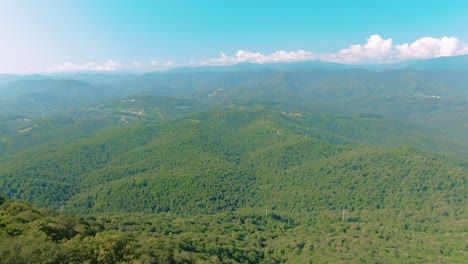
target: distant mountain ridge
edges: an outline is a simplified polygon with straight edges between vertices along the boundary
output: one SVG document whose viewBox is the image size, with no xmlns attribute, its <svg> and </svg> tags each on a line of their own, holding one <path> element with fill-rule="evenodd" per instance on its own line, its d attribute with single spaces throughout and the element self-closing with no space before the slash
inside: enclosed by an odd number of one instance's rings
<svg viewBox="0 0 468 264">
<path fill-rule="evenodd" d="M 12 82 L 0 87 L 0 110 L 3 114 L 7 113 L 14 114 L 23 114 L 46 115 L 63 111 L 73 107 L 100 101 L 108 98 L 107 93 L 92 85 L 84 82 L 73 80 L 38 79 L 36 80 L 19 80 Z"/>
<path fill-rule="evenodd" d="M 430 71 L 468 71 L 468 55 L 461 55 L 457 56 L 441 57 L 427 59 L 406 60 L 394 63 L 386 63 L 370 64 L 366 63 L 354 64 L 349 64 L 316 60 L 293 62 L 261 63 L 243 62 L 231 65 L 214 65 L 192 66 L 182 66 L 169 69 L 165 71 L 158 71 L 157 73 L 188 73 L 211 72 L 232 72 L 236 71 L 269 70 L 285 71 L 304 70 L 323 70 L 327 71 L 338 70 L 361 69 L 373 71 L 377 71 L 401 69 L 408 69 Z M 81 71 L 77 72 L 73 72 L 41 74 L 8 74 L 0 73 L 0 87 L 10 82 L 21 80 L 54 79 L 72 79 L 92 83 L 101 83 L 128 80 L 138 76 L 150 73 L 156 73 L 150 71 L 146 72 L 127 72 L 123 71 L 111 72 L 100 72 Z"/>
<path fill-rule="evenodd" d="M 205 67 L 200 73 L 190 71 L 119 75 L 81 73 L 49 76 L 0 76 L 0 80 L 11 80 L 0 88 L 0 255 L 5 263 L 131 263 L 367 263 L 466 263 L 468 259 L 467 238 L 468 112 L 468 70 L 430 70 L 463 65 L 463 60 L 441 58 L 422 65 L 423 70 L 409 68 L 412 62 L 402 62 L 396 70 L 374 65 L 372 70 L 318 62 L 305 62 L 301 64 L 277 64 L 273 70 L 251 63 L 222 68 Z M 63 215 L 9 199 L 22 199 L 60 211 Z"/>
<path fill-rule="evenodd" d="M 437 71 L 406 69 L 375 71 L 360 69 L 324 70 L 316 69 L 283 71 L 267 69 L 215 72 L 206 71 L 181 73 L 158 72 L 132 76 L 126 75 L 112 79 L 110 75 L 103 76 L 85 75 L 84 77 L 97 82 L 91 83 L 74 80 L 54 79 L 22 80 L 0 86 L 0 110 L 3 115 L 13 115 L 39 116 L 64 113 L 74 108 L 89 106 L 112 99 L 133 95 L 143 95 L 166 96 L 194 100 L 206 105 L 222 105 L 237 101 L 271 103 L 282 103 L 302 106 L 318 112 L 345 114 L 355 114 L 370 113 L 395 118 L 407 119 L 442 130 L 452 137 L 456 137 L 464 142 L 468 142 L 465 131 L 468 120 L 468 71 Z M 447 66 L 446 58 L 440 58 L 431 63 L 443 62 Z M 258 67 L 259 65 L 243 64 L 242 67 Z M 467 56 L 458 58 L 448 58 L 457 61 Z"/>
<path fill-rule="evenodd" d="M 294 62 L 266 63 L 262 64 L 256 63 L 240 63 L 232 65 L 222 66 L 196 66 L 190 67 L 186 66 L 173 68 L 166 71 L 168 73 L 184 73 L 207 72 L 227 72 L 253 70 L 265 70 L 265 69 L 282 71 L 305 70 L 338 70 L 361 69 L 375 71 L 402 69 L 408 69 L 432 71 L 437 71 L 441 70 L 446 71 L 468 71 L 468 55 L 460 55 L 462 56 L 440 57 L 431 59 L 419 60 L 409 60 L 395 63 L 367 64 L 348 64 L 329 62 L 318 60 Z"/>
<path fill-rule="evenodd" d="M 291 62 L 269 63 L 262 64 L 256 63 L 251 63 L 247 62 L 224 66 L 206 66 L 184 67 L 179 67 L 167 70 L 166 73 L 184 73 L 207 72 L 227 72 L 240 71 L 263 70 L 292 71 L 293 70 L 343 70 L 355 68 L 351 65 L 341 64 L 340 63 L 326 62 L 318 60 L 312 60 L 314 61 Z"/>
<path fill-rule="evenodd" d="M 463 55 L 461 56 L 445 57 L 441 57 L 432 59 L 424 60 L 412 64 L 408 67 L 416 70 L 437 71 L 468 71 L 468 55 Z"/>
<path fill-rule="evenodd" d="M 5 85 L 11 82 L 22 80 L 33 80 L 46 79 L 51 77 L 49 77 L 44 75 L 36 74 L 31 75 L 13 74 L 4 74 L 0 73 L 0 88 L 4 85 Z"/>
</svg>

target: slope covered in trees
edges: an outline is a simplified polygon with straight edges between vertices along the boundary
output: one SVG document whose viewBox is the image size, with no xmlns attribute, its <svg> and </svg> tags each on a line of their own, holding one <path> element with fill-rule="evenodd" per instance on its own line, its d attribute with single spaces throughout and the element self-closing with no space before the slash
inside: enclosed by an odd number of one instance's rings
<svg viewBox="0 0 468 264">
<path fill-rule="evenodd" d="M 292 217 L 271 210 L 266 213 L 262 210 L 240 209 L 234 212 L 188 216 L 183 217 L 165 213 L 157 214 L 101 214 L 84 218 L 66 216 L 46 209 L 37 208 L 20 201 L 11 201 L 0 198 L 0 235 L 2 263 L 28 263 L 32 262 L 49 263 L 115 263 L 119 262 L 130 263 L 299 263 L 312 261 L 316 263 L 342 262 L 351 263 L 374 262 L 402 263 L 413 262 L 441 262 L 462 263 L 466 258 L 466 225 L 449 217 L 440 221 L 410 212 L 395 217 L 383 210 L 379 212 L 371 211 L 360 216 L 367 220 L 360 219 L 346 210 L 343 219 L 340 213 L 320 212 L 321 217 L 307 220 L 300 217 Z"/>
<path fill-rule="evenodd" d="M 84 137 L 95 132 L 113 127 L 124 126 L 137 122 L 159 122 L 169 120 L 189 114 L 206 110 L 209 106 L 201 104 L 193 100 L 154 96 L 134 95 L 84 107 L 78 107 L 59 115 L 40 117 L 35 116 L 31 117 L 23 115 L 3 115 L 0 119 L 0 139 L 4 139 L 0 144 L 0 156 L 9 154 L 41 144 L 48 142 L 64 140 L 73 137 Z"/>
<path fill-rule="evenodd" d="M 429 130 L 440 131 L 440 127 L 451 127 L 443 130 L 447 137 L 451 137 L 467 146 L 468 140 L 464 132 L 467 119 L 464 114 L 452 114 L 467 109 L 467 91 L 468 76 L 464 68 L 455 67 L 455 70 L 421 71 L 410 69 L 396 69 L 377 72 L 358 69 L 348 69 L 334 70 L 327 68 L 310 68 L 274 69 L 262 68 L 254 70 L 240 68 L 236 71 L 218 72 L 209 70 L 201 72 L 186 73 L 180 72 L 150 73 L 139 75 L 105 76 L 72 76 L 78 80 L 64 80 L 57 76 L 57 80 L 40 77 L 13 82 L 0 86 L 0 109 L 3 115 L 31 117 L 61 113 L 71 107 L 83 107 L 112 98 L 133 95 L 146 95 L 169 96 L 186 99 L 190 98 L 208 105 L 224 105 L 237 100 L 247 101 L 299 105 L 317 112 L 348 114 L 375 114 L 403 120 L 409 120 L 413 123 L 424 126 Z M 80 109 L 80 114 L 105 114 L 107 111 L 84 111 Z M 444 58 L 440 58 L 433 62 L 425 62 L 432 66 L 443 62 Z"/>
<path fill-rule="evenodd" d="M 463 180 L 466 167 L 443 156 L 420 152 L 410 147 L 387 148 L 355 145 L 361 143 L 387 142 L 388 146 L 398 141 L 398 135 L 404 138 L 409 136 L 400 133 L 409 129 L 385 121 L 381 123 L 376 119 L 360 117 L 339 119 L 331 116 L 282 111 L 278 109 L 261 107 L 257 109 L 214 111 L 158 124 L 140 124 L 112 129 L 84 137 L 42 145 L 27 151 L 4 157 L 0 160 L 1 192 L 11 197 L 32 201 L 42 206 L 60 207 L 64 205 L 74 212 L 94 212 L 123 211 L 211 213 L 243 207 L 255 207 L 267 205 L 269 188 L 283 190 L 275 195 L 277 199 L 287 201 L 297 196 L 296 206 L 274 205 L 284 211 L 296 212 L 317 207 L 330 206 L 334 210 L 340 206 L 353 207 L 357 204 L 367 204 L 365 209 L 387 207 L 387 202 L 408 205 L 407 201 L 420 200 L 426 204 L 436 200 L 423 195 L 438 193 L 439 197 L 445 189 L 451 187 L 450 192 L 465 201 L 462 194 L 467 185 Z M 330 197 L 319 195 L 322 200 L 318 201 L 315 196 L 307 196 L 307 188 L 312 192 L 327 193 Z M 366 190 L 371 181 L 376 186 L 372 191 Z M 451 183 L 441 189 L 442 182 Z M 402 184 L 409 179 L 416 182 Z"/>
<path fill-rule="evenodd" d="M 123 262 L 146 263 L 219 263 L 390 262 L 463 262 L 467 260 L 467 186 L 466 137 L 457 117 L 445 118 L 454 109 L 463 114 L 464 104 L 442 103 L 421 93 L 414 98 L 405 94 L 363 101 L 360 96 L 380 87 L 360 86 L 360 74 L 378 83 L 374 73 L 348 72 L 336 83 L 356 81 L 356 85 L 348 84 L 349 90 L 337 88 L 338 93 L 347 93 L 354 98 L 343 105 L 343 109 L 371 109 L 377 105 L 384 112 L 404 112 L 406 120 L 418 119 L 423 126 L 355 110 L 343 115 L 325 114 L 323 105 L 315 106 L 308 98 L 330 94 L 334 90 L 303 90 L 292 75 L 301 73 L 274 73 L 273 79 L 252 90 L 249 85 L 263 83 L 257 80 L 270 77 L 271 71 L 251 73 L 255 81 L 246 82 L 241 73 L 237 73 L 238 85 L 231 89 L 198 90 L 194 97 L 199 99 L 158 97 L 147 95 L 137 95 L 77 108 L 61 116 L 33 118 L 20 115 L 2 116 L 0 132 L 5 139 L 0 145 L 0 197 L 0 218 L 1 255 L 7 264 L 32 261 L 56 263 L 110 263 Z M 428 85 L 419 72 L 394 72 L 384 75 L 393 80 L 409 75 L 416 78 L 411 92 L 442 87 Z M 200 81 L 189 79 L 174 83 L 183 90 Z M 8 199 L 23 200 L 59 211 L 66 215 Z M 436 113 L 435 117 L 446 122 L 436 126 L 430 122 L 427 113 Z M 335 83 L 321 76 L 324 87 Z M 459 135 L 451 140 L 442 133 Z M 150 84 L 146 92 L 155 93 Z M 169 86 L 167 92 L 179 93 Z M 320 108 L 322 113 L 309 111 Z M 395 87 L 403 84 L 395 80 Z"/>
</svg>

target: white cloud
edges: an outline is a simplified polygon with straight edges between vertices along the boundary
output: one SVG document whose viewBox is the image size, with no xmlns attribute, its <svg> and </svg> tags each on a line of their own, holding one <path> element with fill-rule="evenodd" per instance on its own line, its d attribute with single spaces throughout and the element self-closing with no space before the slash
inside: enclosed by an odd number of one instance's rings
<svg viewBox="0 0 468 264">
<path fill-rule="evenodd" d="M 445 37 L 439 38 L 425 37 L 418 39 L 410 44 L 406 43 L 399 45 L 394 45 L 393 41 L 390 37 L 386 39 L 377 34 L 369 36 L 365 44 L 357 44 L 351 45 L 347 48 L 342 49 L 335 53 L 331 53 L 315 54 L 307 50 L 287 51 L 280 50 L 270 54 L 263 54 L 259 52 L 252 52 L 243 50 L 239 50 L 234 56 L 229 56 L 223 52 L 220 53 L 220 57 L 207 60 L 196 63 L 190 63 L 197 65 L 230 65 L 243 62 L 259 63 L 292 62 L 319 59 L 325 61 L 353 64 L 354 63 L 391 63 L 409 59 L 432 58 L 443 56 L 452 56 L 468 54 L 468 44 L 462 42 L 458 39 L 454 37 Z"/>
<path fill-rule="evenodd" d="M 204 65 L 226 65 L 233 64 L 237 63 L 236 59 L 232 57 L 228 57 L 224 52 L 220 52 L 220 56 L 221 57 L 212 59 L 205 61 L 203 61 L 199 64 Z M 197 63 L 193 63 L 191 64 L 195 64 Z"/>
<path fill-rule="evenodd" d="M 112 60 L 108 60 L 107 62 L 101 63 L 92 62 L 81 64 L 77 64 L 68 62 L 61 64 L 57 64 L 49 66 L 47 70 L 50 72 L 65 72 L 88 71 L 114 71 L 118 70 L 122 67 L 119 63 L 115 62 Z"/>
<path fill-rule="evenodd" d="M 239 50 L 234 57 L 227 56 L 224 52 L 220 52 L 220 57 L 200 62 L 199 64 L 204 65 L 227 65 L 245 62 L 257 63 L 261 64 L 265 63 L 284 62 L 289 62 L 311 60 L 316 58 L 312 53 L 303 50 L 291 51 L 279 51 L 269 54 L 265 55 L 261 53 L 257 52 L 251 52 L 243 50 Z"/>
<path fill-rule="evenodd" d="M 406 43 L 401 45 L 397 45 L 395 48 L 398 58 L 404 59 L 419 58 L 431 58 L 443 56 L 451 56 L 468 54 L 468 45 L 463 43 L 455 37 L 443 37 L 440 39 L 429 37 L 424 37 L 417 40 L 410 44 Z"/>
<path fill-rule="evenodd" d="M 165 62 L 164 65 L 168 67 L 174 66 L 176 64 L 171 60 L 169 60 Z"/>
<path fill-rule="evenodd" d="M 418 39 L 411 43 L 394 44 L 392 38 L 384 38 L 377 34 L 373 34 L 362 44 L 354 44 L 349 46 L 334 53 L 325 53 L 319 54 L 304 50 L 287 51 L 281 50 L 268 54 L 243 50 L 239 50 L 232 56 L 220 51 L 220 57 L 202 61 L 190 61 L 186 65 L 196 66 L 205 65 L 231 65 L 244 62 L 256 63 L 261 64 L 268 63 L 305 61 L 319 59 L 325 61 L 353 64 L 360 63 L 389 63 L 401 61 L 409 59 L 422 59 L 433 58 L 443 56 L 449 56 L 464 55 L 468 54 L 468 44 L 461 41 L 455 37 L 444 37 L 440 38 L 424 37 Z M 51 65 L 48 69 L 49 72 L 103 71 L 115 71 L 125 67 L 111 59 L 102 63 L 92 62 L 81 64 L 77 64 L 69 62 L 61 64 Z M 176 66 L 175 62 L 171 60 L 164 61 L 150 60 L 149 64 L 136 61 L 129 63 L 128 68 L 136 67 L 139 69 L 166 69 Z"/>
<path fill-rule="evenodd" d="M 285 51 L 277 51 L 273 53 L 268 55 L 264 55 L 260 53 L 254 53 L 242 50 L 239 50 L 236 55 L 236 60 L 239 62 L 246 62 L 261 63 L 288 62 L 311 60 L 315 58 L 310 52 L 302 50 L 292 51 L 289 52 Z"/>
<path fill-rule="evenodd" d="M 383 39 L 380 35 L 372 35 L 367 39 L 367 43 L 364 45 L 358 44 L 352 45 L 333 54 L 325 54 L 321 56 L 323 60 L 330 61 L 345 63 L 349 63 L 368 62 L 376 61 L 387 62 L 392 60 L 392 44 L 393 42 L 391 38 L 387 39 Z"/>
</svg>

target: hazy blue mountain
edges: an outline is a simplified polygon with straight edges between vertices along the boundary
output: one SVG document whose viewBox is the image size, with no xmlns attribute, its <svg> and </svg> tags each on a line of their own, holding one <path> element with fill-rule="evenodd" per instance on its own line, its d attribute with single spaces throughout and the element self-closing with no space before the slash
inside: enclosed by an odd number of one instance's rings
<svg viewBox="0 0 468 264">
<path fill-rule="evenodd" d="M 468 55 L 461 55 L 463 56 L 441 57 L 432 59 L 422 60 L 414 63 L 408 66 L 408 68 L 419 70 L 434 71 L 468 71 Z"/>
<path fill-rule="evenodd" d="M 255 87 L 267 84 L 277 86 L 278 84 L 274 82 L 279 79 L 272 77 L 279 74 L 277 71 L 267 70 L 251 70 L 250 71 L 220 72 L 177 73 L 147 73 L 130 80 L 116 83 L 109 83 L 98 86 L 115 95 L 126 95 L 142 93 L 163 96 L 181 96 L 183 97 L 192 96 L 209 91 L 213 89 L 223 89 L 239 87 Z"/>
<path fill-rule="evenodd" d="M 360 69 L 334 71 L 312 70 L 279 71 L 271 70 L 259 70 L 228 72 L 169 73 L 148 73 L 126 81 L 102 84 L 98 87 L 115 96 L 124 96 L 143 93 L 161 96 L 172 96 L 198 98 L 210 98 L 214 100 L 224 99 L 216 95 L 231 94 L 230 99 L 236 98 L 235 94 L 240 94 L 242 98 L 249 97 L 256 99 L 273 100 L 288 100 L 299 101 L 310 100 L 314 101 L 335 100 L 347 100 L 355 98 L 397 96 L 402 97 L 417 96 L 426 98 L 461 98 L 468 97 L 468 90 L 465 85 L 468 80 L 468 75 L 461 72 L 424 72 L 412 70 L 389 70 L 380 72 L 368 71 Z"/>
<path fill-rule="evenodd" d="M 408 69 L 392 70 L 377 72 L 358 69 L 343 70 L 337 71 L 311 70 L 278 71 L 276 70 L 263 69 L 259 70 L 224 72 L 163 73 L 150 73 L 138 76 L 132 79 L 124 81 L 104 84 L 99 86 L 110 93 L 118 95 L 127 95 L 139 93 L 146 93 L 167 96 L 192 96 L 210 91 L 214 89 L 223 89 L 244 88 L 252 90 L 262 88 L 277 89 L 281 87 L 298 94 L 302 97 L 313 96 L 318 99 L 330 98 L 339 99 L 360 96 L 368 96 L 373 95 L 382 96 L 423 94 L 450 97 L 468 96 L 468 90 L 465 85 L 468 80 L 468 75 L 463 72 L 427 72 Z"/>
<path fill-rule="evenodd" d="M 5 113 L 18 114 L 27 114 L 38 115 L 56 113 L 74 107 L 86 104 L 91 104 L 109 98 L 107 94 L 101 90 L 87 83 L 73 80 L 63 80 L 42 79 L 38 80 L 25 80 L 15 81 L 0 87 L 0 109 L 4 115 Z"/>
<path fill-rule="evenodd" d="M 283 70 L 259 69 L 242 71 L 175 73 L 152 73 L 114 80 L 97 75 L 82 77 L 97 81 L 93 84 L 74 80 L 43 80 L 13 81 L 1 87 L 0 118 L 0 253 L 14 263 L 20 255 L 26 263 L 39 251 L 55 257 L 54 262 L 100 262 L 101 253 L 118 254 L 125 248 L 135 250 L 127 254 L 144 262 L 195 263 L 194 255 L 183 259 L 180 254 L 204 254 L 204 262 L 225 263 L 279 263 L 305 263 L 318 259 L 331 263 L 351 261 L 375 263 L 384 259 L 390 262 L 424 263 L 464 261 L 466 257 L 466 210 L 468 130 L 467 73 L 462 71 L 422 71 L 411 69 L 372 71 L 361 69 L 331 70 Z M 76 213 L 99 222 L 91 225 L 77 219 L 62 218 L 11 199 L 22 199 L 71 214 Z M 179 261 L 148 257 L 175 253 Z M 87 226 L 101 227 L 95 237 Z M 264 259 L 265 253 L 276 255 L 274 259 Z M 173 245 L 167 249 L 155 240 Z M 130 262 L 130 258 L 122 258 L 120 262 Z"/>
<path fill-rule="evenodd" d="M 442 57 L 431 59 L 407 60 L 399 62 L 393 63 L 367 64 L 346 64 L 316 60 L 296 62 L 268 63 L 261 64 L 255 63 L 241 63 L 225 66 L 208 66 L 178 67 L 165 71 L 171 73 L 183 73 L 206 72 L 229 72 L 255 70 L 265 70 L 265 69 L 281 71 L 306 70 L 324 70 L 328 71 L 333 70 L 338 70 L 361 69 L 373 71 L 378 71 L 402 69 L 429 70 L 434 71 L 438 70 L 447 71 L 468 71 L 468 55 L 461 55 L 463 56 Z"/>
<path fill-rule="evenodd" d="M 86 77 L 96 80 L 100 79 L 106 82 L 93 84 L 69 80 L 39 80 L 17 81 L 0 87 L 0 110 L 5 114 L 51 114 L 75 107 L 90 105 L 110 98 L 141 94 L 192 99 L 214 105 L 225 105 L 235 101 L 290 104 L 297 105 L 319 112 L 328 112 L 351 115 L 355 114 L 372 113 L 388 117 L 412 120 L 417 123 L 440 128 L 439 124 L 450 124 L 451 129 L 443 129 L 450 135 L 468 143 L 463 131 L 468 121 L 466 115 L 450 116 L 450 108 L 462 113 L 468 103 L 468 73 L 463 71 L 422 71 L 411 69 L 401 69 L 378 71 L 371 71 L 360 69 L 334 70 L 296 70 L 284 71 L 265 69 L 243 71 L 172 73 L 168 72 L 150 73 L 134 76 L 121 76 L 113 82 L 109 81 L 110 76 L 91 75 Z M 259 65 L 244 64 L 245 68 Z M 432 117 L 436 118 L 430 123 Z"/>
<path fill-rule="evenodd" d="M 183 67 L 179 67 L 171 69 L 165 72 L 172 73 L 183 73 L 206 72 L 232 72 L 239 71 L 262 70 L 274 70 L 281 71 L 304 70 L 342 70 L 354 68 L 359 68 L 359 66 L 348 65 L 330 62 L 326 62 L 318 60 L 314 60 L 310 61 L 294 62 L 272 63 L 259 64 L 257 63 L 240 63 L 232 65 L 224 66 L 203 66 Z"/>
<path fill-rule="evenodd" d="M 8 83 L 20 80 L 33 80 L 46 79 L 47 77 L 48 76 L 37 74 L 28 75 L 10 74 L 1 74 L 0 72 L 0 88 L 1 90 L 1 86 L 8 84 Z"/>
<path fill-rule="evenodd" d="M 406 69 L 411 65 L 420 60 L 407 60 L 405 61 L 397 62 L 393 63 L 389 63 L 369 64 L 363 64 L 351 65 L 355 67 L 353 68 L 358 68 L 373 71 L 395 70 L 402 69 Z"/>
<path fill-rule="evenodd" d="M 51 78 L 63 80 L 75 80 L 85 82 L 92 84 L 106 83 L 111 82 L 117 82 L 129 80 L 135 78 L 140 74 L 131 73 L 113 72 L 108 73 L 92 72 L 79 72 L 77 73 L 66 73 L 54 74 L 50 75 Z"/>
<path fill-rule="evenodd" d="M 20 76 L 12 74 L 0 74 L 0 86 L 4 85 L 10 82 L 17 80 L 17 79 L 21 77 Z"/>
<path fill-rule="evenodd" d="M 40 79 L 38 80 L 21 80 L 15 81 L 1 87 L 0 88 L 0 95 L 4 97 L 14 98 L 23 95 L 32 93 L 53 94 L 58 94 L 63 95 L 67 94 L 71 92 L 78 92 L 79 89 L 82 89 L 84 93 L 90 93 L 93 89 L 96 90 L 96 88 L 92 88 L 92 86 L 86 83 L 74 80 L 66 80 L 44 79 Z"/>
</svg>

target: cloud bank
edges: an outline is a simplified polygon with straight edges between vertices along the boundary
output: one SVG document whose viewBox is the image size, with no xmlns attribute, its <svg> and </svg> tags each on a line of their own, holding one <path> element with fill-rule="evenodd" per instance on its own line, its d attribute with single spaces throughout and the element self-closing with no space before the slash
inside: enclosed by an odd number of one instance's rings
<svg viewBox="0 0 468 264">
<path fill-rule="evenodd" d="M 116 71 L 120 69 L 121 69 L 121 64 L 118 63 L 112 60 L 108 60 L 108 61 L 102 63 L 92 62 L 81 64 L 77 64 L 68 62 L 61 64 L 57 64 L 49 66 L 47 70 L 50 72 L 67 72 L 90 71 L 106 71 L 104 72 L 112 71 Z"/>
<path fill-rule="evenodd" d="M 220 57 L 200 62 L 199 65 L 226 65 L 244 62 L 258 63 L 262 64 L 264 63 L 287 62 L 313 60 L 318 58 L 310 52 L 302 50 L 292 51 L 277 51 L 273 53 L 267 55 L 256 52 L 256 53 L 243 50 L 239 50 L 234 57 L 229 57 L 223 52 L 220 53 Z"/>
<path fill-rule="evenodd" d="M 392 60 L 393 46 L 392 48 L 393 43 L 392 39 L 384 39 L 379 35 L 372 35 L 367 39 L 367 43 L 363 45 L 359 44 L 352 45 L 333 54 L 325 54 L 321 56 L 321 59 L 325 61 L 329 61 L 345 63 L 349 63 L 370 62 L 374 61 L 385 62 L 391 62 Z"/>
<path fill-rule="evenodd" d="M 136 61 L 126 66 L 111 60 L 102 63 L 92 62 L 81 64 L 70 63 L 56 64 L 47 68 L 49 72 L 104 71 L 116 71 L 124 68 L 128 69 L 145 70 L 162 70 L 181 65 L 199 66 L 208 65 L 216 66 L 229 65 L 246 62 L 263 64 L 267 63 L 290 62 L 317 60 L 349 64 L 384 63 L 392 63 L 412 59 L 426 59 L 444 56 L 451 56 L 464 55 L 468 54 L 468 44 L 461 41 L 455 37 L 444 37 L 440 38 L 424 37 L 418 39 L 411 43 L 395 44 L 391 38 L 386 39 L 377 34 L 375 34 L 366 39 L 365 43 L 352 45 L 333 53 L 315 53 L 304 50 L 289 51 L 281 50 L 268 54 L 243 50 L 238 50 L 234 56 L 230 56 L 221 51 L 219 57 L 201 61 L 191 61 L 188 63 L 176 63 L 172 60 L 162 61 L 152 60 L 147 63 L 143 63 Z"/>
<path fill-rule="evenodd" d="M 424 37 L 415 41 L 411 44 L 406 43 L 401 45 L 397 45 L 395 48 L 400 59 L 423 58 L 430 58 L 444 56 L 450 56 L 463 55 L 468 54 L 468 45 L 460 41 L 454 37 L 444 37 L 440 39 L 428 37 Z"/>
<path fill-rule="evenodd" d="M 426 59 L 444 56 L 455 56 L 468 54 L 468 44 L 461 42 L 457 37 L 445 37 L 439 38 L 425 37 L 418 39 L 412 43 L 405 43 L 398 45 L 394 45 L 392 38 L 384 39 L 379 34 L 369 36 L 365 44 L 355 44 L 334 53 L 315 54 L 309 51 L 302 50 L 292 51 L 279 51 L 269 54 L 239 50 L 235 56 L 228 56 L 222 51 L 220 57 L 199 62 L 198 65 L 229 65 L 244 62 L 258 63 L 291 62 L 304 61 L 317 59 L 325 61 L 350 64 L 365 63 L 391 63 L 411 59 Z"/>
</svg>

